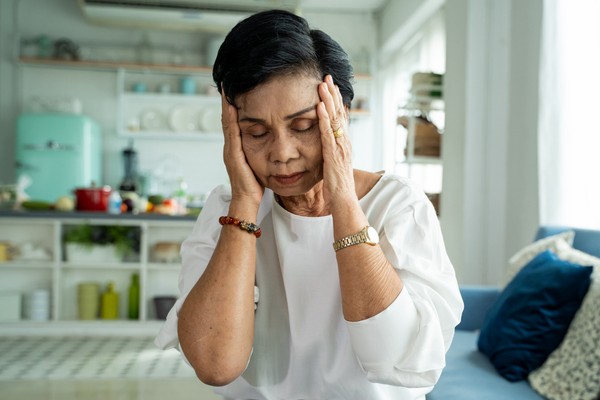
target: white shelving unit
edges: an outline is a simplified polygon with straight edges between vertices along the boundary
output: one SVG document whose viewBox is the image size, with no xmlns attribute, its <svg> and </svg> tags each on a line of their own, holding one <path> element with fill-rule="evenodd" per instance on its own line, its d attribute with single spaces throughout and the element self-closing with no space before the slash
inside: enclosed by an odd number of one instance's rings
<svg viewBox="0 0 600 400">
<path fill-rule="evenodd" d="M 424 115 L 436 126 L 439 133 L 443 134 L 445 123 L 444 102 L 441 96 L 442 90 L 442 85 L 415 85 L 411 90 L 410 96 L 407 102 L 400 110 L 399 121 L 401 116 L 407 119 L 407 128 L 401 127 L 397 136 L 396 153 L 396 171 L 419 183 L 431 199 L 439 214 L 439 200 L 441 196 L 442 184 L 443 164 L 441 156 L 432 156 L 419 154 L 415 149 L 417 127 Z"/>
<path fill-rule="evenodd" d="M 154 296 L 178 295 L 179 264 L 156 263 L 151 261 L 150 254 L 153 244 L 161 241 L 182 242 L 191 231 L 194 221 L 187 218 L 143 218 L 79 216 L 75 213 L 68 216 L 21 217 L 17 216 L 0 216 L 0 242 L 8 242 L 15 247 L 29 242 L 52 253 L 49 261 L 12 261 L 0 262 L 0 291 L 19 291 L 24 299 L 28 293 L 42 288 L 51 292 L 51 319 L 46 322 L 29 321 L 25 319 L 13 322 L 0 322 L 0 331 L 15 332 L 35 325 L 42 331 L 50 329 L 83 331 L 93 333 L 111 330 L 107 328 L 117 326 L 122 331 L 144 331 L 146 326 L 153 333 L 160 323 L 155 316 L 153 301 Z M 81 224 L 118 226 L 123 225 L 140 228 L 140 251 L 135 260 L 116 263 L 106 263 L 100 262 L 80 263 L 65 261 L 63 237 L 66 227 Z M 119 298 L 119 320 L 107 320 L 81 321 L 77 319 L 77 284 L 85 282 L 98 282 L 102 292 L 110 281 L 115 282 Z M 133 273 L 139 274 L 140 284 L 140 311 L 138 320 L 127 320 L 128 294 L 129 284 Z"/>
<path fill-rule="evenodd" d="M 117 131 L 120 136 L 131 138 L 150 139 L 175 139 L 198 140 L 223 140 L 221 129 L 221 100 L 213 85 L 210 74 L 201 71 L 197 73 L 149 70 L 145 71 L 132 71 L 119 68 L 117 77 L 118 95 Z M 180 92 L 181 79 L 187 79 L 194 83 L 195 89 L 194 93 L 186 94 Z M 136 85 L 145 88 L 141 93 L 136 91 Z"/>
</svg>

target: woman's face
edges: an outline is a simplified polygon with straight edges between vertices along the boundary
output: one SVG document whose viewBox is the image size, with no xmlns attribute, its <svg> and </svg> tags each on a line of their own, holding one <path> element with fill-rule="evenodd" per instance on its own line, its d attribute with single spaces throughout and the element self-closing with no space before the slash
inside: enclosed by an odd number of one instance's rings
<svg viewBox="0 0 600 400">
<path fill-rule="evenodd" d="M 323 179 L 323 162 L 320 133 L 316 108 L 320 100 L 317 90 L 320 80 L 307 74 L 294 74 L 274 78 L 237 98 L 239 124 L 241 131 L 243 151 L 249 164 L 260 183 L 281 196 L 294 196 L 306 193 Z"/>
</svg>

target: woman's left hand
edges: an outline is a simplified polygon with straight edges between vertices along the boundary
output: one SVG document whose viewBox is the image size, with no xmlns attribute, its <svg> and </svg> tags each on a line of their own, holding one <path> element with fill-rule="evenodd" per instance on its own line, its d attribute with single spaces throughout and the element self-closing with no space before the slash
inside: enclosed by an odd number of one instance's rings
<svg viewBox="0 0 600 400">
<path fill-rule="evenodd" d="M 324 192 L 325 200 L 332 211 L 338 206 L 343 208 L 349 200 L 356 199 L 356 194 L 351 155 L 352 150 L 350 141 L 347 135 L 348 117 L 347 110 L 343 103 L 342 97 L 338 87 L 333 82 L 331 75 L 327 75 L 322 83 L 317 87 L 321 101 L 316 109 L 319 117 L 319 125 L 321 133 L 322 150 L 324 163 L 323 168 Z"/>
</svg>

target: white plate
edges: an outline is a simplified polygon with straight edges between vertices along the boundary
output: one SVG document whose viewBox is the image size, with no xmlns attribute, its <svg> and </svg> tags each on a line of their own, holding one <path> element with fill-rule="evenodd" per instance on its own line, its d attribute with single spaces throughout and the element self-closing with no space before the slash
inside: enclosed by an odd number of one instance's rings
<svg viewBox="0 0 600 400">
<path fill-rule="evenodd" d="M 151 109 L 143 110 L 140 115 L 140 126 L 142 130 L 151 131 L 158 131 L 166 129 L 166 120 L 164 115 L 159 111 Z"/>
<path fill-rule="evenodd" d="M 197 107 L 184 106 L 177 106 L 172 109 L 169 118 L 169 123 L 170 127 L 173 131 L 180 132 L 194 132 L 199 130 L 198 116 L 199 112 Z"/>
<path fill-rule="evenodd" d="M 207 106 L 201 111 L 199 121 L 202 131 L 207 132 L 213 133 L 217 132 L 221 132 L 222 128 L 221 119 L 221 110 L 220 106 Z"/>
</svg>

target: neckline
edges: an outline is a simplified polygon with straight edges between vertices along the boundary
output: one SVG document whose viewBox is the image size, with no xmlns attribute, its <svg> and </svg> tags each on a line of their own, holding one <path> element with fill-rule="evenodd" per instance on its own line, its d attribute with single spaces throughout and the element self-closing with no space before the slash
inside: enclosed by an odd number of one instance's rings
<svg viewBox="0 0 600 400">
<path fill-rule="evenodd" d="M 327 220 L 332 218 L 331 213 L 323 216 L 318 216 L 314 217 L 310 216 L 304 216 L 292 213 L 286 209 L 281 205 L 277 199 L 278 195 L 273 192 L 272 204 L 275 210 L 279 212 L 283 215 L 287 215 L 294 219 L 310 221 L 318 221 Z"/>
<path fill-rule="evenodd" d="M 313 220 L 330 219 L 332 218 L 331 214 L 326 214 L 328 215 L 314 217 L 308 216 L 304 216 L 292 213 L 283 207 L 278 200 L 280 196 L 273 192 L 272 193 L 272 203 L 275 208 L 283 213 L 296 218 L 306 220 Z M 361 204 L 367 200 L 384 179 L 386 175 L 384 171 L 377 171 L 382 173 L 377 181 L 373 186 L 363 197 L 359 199 L 359 203 Z"/>
</svg>

